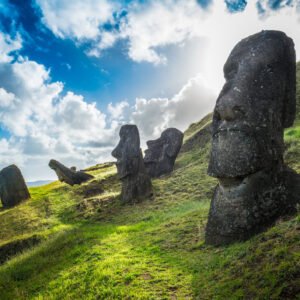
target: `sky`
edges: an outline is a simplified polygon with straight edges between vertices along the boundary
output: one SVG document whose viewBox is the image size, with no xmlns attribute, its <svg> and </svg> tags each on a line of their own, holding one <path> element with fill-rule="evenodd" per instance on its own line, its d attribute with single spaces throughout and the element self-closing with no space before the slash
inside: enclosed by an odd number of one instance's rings
<svg viewBox="0 0 300 300">
<path fill-rule="evenodd" d="M 143 149 L 147 140 L 158 138 L 163 130 L 169 127 L 175 127 L 183 131 L 192 123 L 198 121 L 213 109 L 218 94 L 223 84 L 223 66 L 232 48 L 242 39 L 261 30 L 282 30 L 294 40 L 298 61 L 300 56 L 300 0 L 141 0 L 137 1 L 129 0 L 0 0 L 0 169 L 13 163 L 18 165 L 27 181 L 56 179 L 55 173 L 47 166 L 50 159 L 56 159 L 66 165 L 82 168 L 106 161 L 112 161 L 111 151 L 118 142 L 120 126 L 127 123 L 136 124 L 139 130 Z"/>
</svg>

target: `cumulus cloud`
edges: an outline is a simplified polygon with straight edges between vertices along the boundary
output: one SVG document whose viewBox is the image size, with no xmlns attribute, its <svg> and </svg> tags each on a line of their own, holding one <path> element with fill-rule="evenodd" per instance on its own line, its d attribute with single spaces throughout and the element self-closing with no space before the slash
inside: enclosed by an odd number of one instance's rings
<svg viewBox="0 0 300 300">
<path fill-rule="evenodd" d="M 96 0 L 82 1 L 78 0 L 68 1 L 36 0 L 42 11 L 44 24 L 57 36 L 63 38 L 72 38 L 78 45 L 87 44 L 86 54 L 99 57 L 103 50 L 114 46 L 117 40 L 127 40 L 127 53 L 132 60 L 138 62 L 149 62 L 155 64 L 163 64 L 167 62 L 167 58 L 163 51 L 166 46 L 173 45 L 181 45 L 196 37 L 206 37 L 212 41 L 216 40 L 225 41 L 225 46 L 217 50 L 227 54 L 226 44 L 240 37 L 239 33 L 243 32 L 242 36 L 246 36 L 250 30 L 252 34 L 257 29 L 259 30 L 272 27 L 282 29 L 290 28 L 289 32 L 295 30 L 300 27 L 296 16 L 300 6 L 298 0 L 275 1 L 259 0 L 255 1 L 237 0 L 212 1 L 180 0 L 170 0 L 142 2 L 130 2 L 125 8 L 112 1 Z M 296 39 L 299 34 L 295 32 L 290 35 Z M 283 17 L 288 14 L 288 18 Z"/>
<path fill-rule="evenodd" d="M 163 130 L 169 127 L 175 127 L 181 130 L 185 130 L 192 122 L 198 121 L 213 109 L 215 103 L 216 95 L 207 82 L 199 75 L 198 75 L 187 82 L 180 90 L 180 91 L 171 98 L 157 98 L 147 99 L 137 98 L 131 114 L 131 122 L 137 124 L 143 137 L 142 138 L 143 141 L 150 139 L 159 137 Z"/>
<path fill-rule="evenodd" d="M 11 107 L 9 106 L 14 106 L 15 99 L 15 95 L 11 93 L 8 93 L 5 89 L 1 88 L 0 88 L 0 107 L 2 108 Z"/>
<path fill-rule="evenodd" d="M 138 7 L 130 12 L 126 21 L 122 23 L 121 31 L 120 35 L 129 40 L 129 45 L 128 54 L 131 59 L 138 62 L 145 61 L 156 64 L 165 63 L 167 59 L 163 54 L 159 53 L 158 48 L 174 44 L 180 44 L 193 37 L 200 36 L 199 28 L 201 25 L 201 20 L 206 17 L 202 8 L 194 1 L 178 1 L 175 3 L 172 1 L 153 1 L 145 11 L 144 7 Z"/>
<path fill-rule="evenodd" d="M 43 14 L 43 18 L 42 20 L 47 27 L 57 36 L 63 38 L 73 38 L 79 41 L 87 39 L 95 39 L 99 37 L 100 26 L 113 19 L 113 13 L 116 8 L 112 1 L 100 0 L 102 1 L 88 0 L 83 1 L 79 0 L 36 0 L 36 2 L 40 7 Z"/>
<path fill-rule="evenodd" d="M 117 137 L 115 137 L 116 126 L 108 126 L 105 115 L 97 108 L 95 103 L 87 103 L 83 97 L 70 92 L 64 93 L 64 85 L 60 82 L 52 82 L 50 72 L 42 65 L 36 62 L 20 56 L 12 56 L 11 52 L 17 47 L 2 47 L 2 54 L 8 58 L 0 62 L 0 126 L 9 133 L 10 139 L 0 139 L 1 154 L 0 159 L 0 166 L 3 167 L 7 164 L 15 163 L 25 168 L 25 176 L 42 176 L 41 172 L 33 173 L 33 164 L 36 169 L 44 170 L 45 176 L 49 176 L 47 165 L 48 160 L 54 157 L 70 163 L 76 163 L 78 167 L 83 167 L 91 163 L 96 163 L 102 158 L 97 155 L 103 155 L 102 159 L 109 158 L 109 152 L 103 152 L 103 147 L 112 144 Z M 95 149 L 94 143 L 102 141 L 102 149 Z M 14 42 L 0 33 L 0 40 Z"/>
<path fill-rule="evenodd" d="M 131 59 L 138 62 L 145 61 L 156 64 L 165 63 L 167 59 L 158 49 L 164 46 L 183 43 L 190 38 L 200 35 L 198 29 L 201 24 L 201 20 L 205 17 L 205 10 L 195 1 L 178 0 L 176 2 L 168 0 L 160 1 L 153 1 L 146 5 L 142 3 L 133 3 L 126 7 L 126 14 L 122 13 L 124 8 L 112 1 L 94 0 L 85 1 L 83 2 L 79 0 L 69 1 L 36 0 L 43 14 L 43 23 L 57 36 L 61 38 L 71 38 L 80 44 L 91 43 L 86 53 L 93 56 L 100 57 L 102 50 L 113 47 L 117 40 L 123 39 L 128 40 L 128 54 Z M 109 24 L 108 29 L 104 26 Z"/>
</svg>

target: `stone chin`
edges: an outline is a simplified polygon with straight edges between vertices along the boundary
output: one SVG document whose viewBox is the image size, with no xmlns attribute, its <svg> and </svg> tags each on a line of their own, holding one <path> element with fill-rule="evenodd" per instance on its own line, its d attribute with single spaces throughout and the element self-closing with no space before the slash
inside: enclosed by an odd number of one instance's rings
<svg viewBox="0 0 300 300">
<path fill-rule="evenodd" d="M 217 132 L 213 137 L 211 154 L 208 169 L 208 175 L 218 178 L 226 178 L 245 177 L 267 167 L 269 159 L 265 150 L 264 142 L 260 143 L 253 135 L 240 131 L 232 131 Z"/>
<path fill-rule="evenodd" d="M 130 174 L 125 168 L 122 162 L 118 161 L 117 160 L 116 164 L 118 175 L 120 180 L 121 180 L 125 178 L 130 175 Z"/>
<path fill-rule="evenodd" d="M 157 159 L 155 159 L 151 156 L 153 156 L 151 151 L 148 149 L 145 151 L 144 162 L 147 163 L 155 163 L 159 160 Z"/>
</svg>

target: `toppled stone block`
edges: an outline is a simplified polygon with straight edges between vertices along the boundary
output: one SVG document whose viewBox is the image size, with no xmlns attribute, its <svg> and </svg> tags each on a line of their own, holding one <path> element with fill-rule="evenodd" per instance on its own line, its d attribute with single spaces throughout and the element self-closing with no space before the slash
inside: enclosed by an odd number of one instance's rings
<svg viewBox="0 0 300 300">
<path fill-rule="evenodd" d="M 80 184 L 93 178 L 95 177 L 82 171 L 75 171 L 68 168 L 59 162 L 53 159 L 49 161 L 49 167 L 55 171 L 58 177 L 59 181 L 64 182 L 72 186 L 76 184 Z"/>
</svg>

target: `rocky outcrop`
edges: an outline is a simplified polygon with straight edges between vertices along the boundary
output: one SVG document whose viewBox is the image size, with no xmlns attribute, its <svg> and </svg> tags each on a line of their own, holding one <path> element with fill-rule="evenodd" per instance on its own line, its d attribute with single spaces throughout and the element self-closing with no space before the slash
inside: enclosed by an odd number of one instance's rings
<svg viewBox="0 0 300 300">
<path fill-rule="evenodd" d="M 0 175 L 0 196 L 3 207 L 7 208 L 12 207 L 16 205 L 25 200 L 30 198 L 30 194 L 20 170 L 16 165 L 11 165 L 1 170 Z"/>
<path fill-rule="evenodd" d="M 68 168 L 59 162 L 55 160 L 51 159 L 49 163 L 49 167 L 55 171 L 57 175 L 59 180 L 68 184 L 72 186 L 76 184 L 80 184 L 94 178 L 93 176 L 82 171 L 75 171 L 69 168 Z"/>
<path fill-rule="evenodd" d="M 168 174 L 173 171 L 175 161 L 178 154 L 182 145 L 183 139 L 183 133 L 175 128 L 169 128 L 162 132 L 161 137 L 155 140 L 148 141 L 147 143 L 148 149 L 146 149 L 145 154 L 144 161 L 147 172 L 151 177 L 158 177 L 165 174 Z"/>
<path fill-rule="evenodd" d="M 219 182 L 212 199 L 206 231 L 206 243 L 211 244 L 226 244 L 246 239 L 270 225 L 280 216 L 294 212 L 298 196 L 294 195 L 296 187 L 292 186 L 290 182 L 297 182 L 298 176 L 284 165 L 283 158 L 284 145 L 283 136 L 283 130 L 293 124 L 295 113 L 295 54 L 293 41 L 282 32 L 276 31 L 262 31 L 243 40 L 235 46 L 224 66 L 224 73 L 226 82 L 219 96 L 214 110 L 212 128 L 212 147 L 208 171 L 209 175 L 218 178 Z"/>
<path fill-rule="evenodd" d="M 140 141 L 138 129 L 135 125 L 123 125 L 120 130 L 120 142 L 112 152 L 112 156 L 116 158 L 117 162 L 116 164 L 119 178 L 122 182 L 122 187 L 121 198 L 123 203 L 131 203 L 138 202 L 146 198 L 149 198 L 152 194 L 152 186 L 150 178 L 146 171 L 140 146 Z"/>
</svg>

